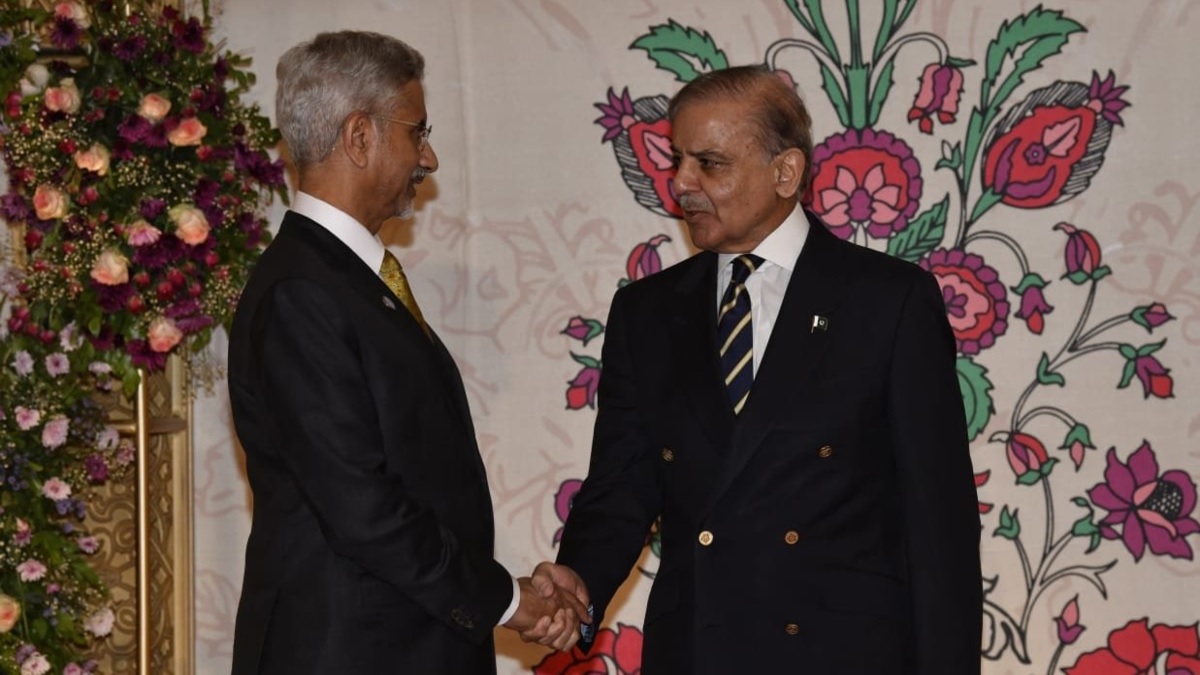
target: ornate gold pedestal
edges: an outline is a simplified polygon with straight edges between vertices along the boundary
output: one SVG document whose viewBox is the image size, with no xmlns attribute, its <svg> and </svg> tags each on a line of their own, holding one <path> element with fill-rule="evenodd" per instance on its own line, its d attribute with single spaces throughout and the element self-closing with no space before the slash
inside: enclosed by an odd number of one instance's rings
<svg viewBox="0 0 1200 675">
<path fill-rule="evenodd" d="M 173 356 L 164 373 L 144 377 L 134 401 L 115 400 L 103 402 L 110 408 L 112 423 L 124 434 L 135 439 L 138 449 L 137 470 L 126 474 L 121 481 L 108 484 L 91 506 L 90 519 L 94 533 L 102 540 L 102 548 L 93 561 L 112 593 L 116 619 L 113 635 L 94 656 L 101 663 L 101 672 L 149 675 L 191 675 L 193 658 L 192 589 L 192 493 L 189 390 L 183 360 Z"/>
</svg>

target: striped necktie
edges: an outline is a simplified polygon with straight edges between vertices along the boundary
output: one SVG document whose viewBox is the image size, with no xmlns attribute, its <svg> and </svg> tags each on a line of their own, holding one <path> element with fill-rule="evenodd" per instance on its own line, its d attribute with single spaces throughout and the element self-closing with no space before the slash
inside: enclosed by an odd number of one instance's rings
<svg viewBox="0 0 1200 675">
<path fill-rule="evenodd" d="M 745 286 L 745 280 L 764 262 L 761 257 L 750 254 L 743 254 L 732 261 L 732 277 L 722 299 L 718 314 L 717 334 L 723 374 L 735 415 L 740 413 L 745 405 L 753 380 L 753 335 L 750 298 Z"/>
<path fill-rule="evenodd" d="M 430 331 L 421 311 L 417 304 L 406 276 L 397 258 L 390 251 L 385 250 L 384 259 L 381 265 L 380 276 L 384 282 L 393 293 L 410 312 L 427 336 L 431 335 Z"/>
</svg>

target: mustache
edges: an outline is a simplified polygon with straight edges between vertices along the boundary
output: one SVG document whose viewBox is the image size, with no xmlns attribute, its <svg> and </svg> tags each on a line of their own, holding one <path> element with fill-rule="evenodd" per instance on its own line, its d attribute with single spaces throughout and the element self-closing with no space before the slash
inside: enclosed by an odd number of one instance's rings
<svg viewBox="0 0 1200 675">
<path fill-rule="evenodd" d="M 414 184 L 418 184 L 422 182 L 429 173 L 425 168 L 418 167 L 411 173 L 411 180 Z"/>
<path fill-rule="evenodd" d="M 679 205 L 684 211 L 695 212 L 712 212 L 713 208 L 711 203 L 708 199 L 701 195 L 688 193 L 679 196 L 678 201 Z"/>
</svg>

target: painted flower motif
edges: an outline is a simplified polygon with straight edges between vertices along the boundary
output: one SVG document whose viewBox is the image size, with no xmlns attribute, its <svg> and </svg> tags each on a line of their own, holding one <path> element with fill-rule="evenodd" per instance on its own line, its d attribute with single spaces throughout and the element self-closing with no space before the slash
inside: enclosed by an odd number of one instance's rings
<svg viewBox="0 0 1200 675">
<path fill-rule="evenodd" d="M 71 489 L 69 485 L 56 476 L 45 481 L 42 487 L 42 492 L 43 496 L 54 501 L 61 501 L 69 498 L 71 494 Z"/>
<path fill-rule="evenodd" d="M 579 479 L 568 479 L 561 484 L 555 495 L 554 503 L 556 516 L 565 525 L 568 516 L 572 505 L 573 500 L 582 487 L 583 481 Z M 556 546 L 561 539 L 564 527 L 559 527 L 555 533 L 553 538 L 553 542 Z"/>
<path fill-rule="evenodd" d="M 1078 596 L 1074 596 L 1064 607 L 1060 616 L 1056 618 L 1056 623 L 1058 638 L 1063 645 L 1070 645 L 1075 643 L 1087 627 L 1079 624 L 1080 615 L 1078 604 Z"/>
<path fill-rule="evenodd" d="M 15 625 L 20 616 L 21 610 L 21 605 L 13 598 L 7 595 L 0 593 L 0 634 L 8 633 Z"/>
<path fill-rule="evenodd" d="M 653 237 L 648 241 L 641 243 L 634 247 L 627 259 L 626 266 L 627 278 L 622 280 L 620 285 L 624 285 L 655 273 L 662 269 L 662 263 L 658 250 L 659 245 L 672 240 L 667 236 L 660 234 Z"/>
<path fill-rule="evenodd" d="M 67 356 L 59 351 L 46 356 L 44 362 L 47 373 L 53 377 L 58 377 L 70 372 L 70 364 Z"/>
<path fill-rule="evenodd" d="M 607 93 L 607 103 L 597 103 L 593 105 L 604 114 L 599 118 L 593 121 L 606 129 L 602 141 L 606 142 L 614 140 L 624 131 L 633 126 L 637 121 L 634 112 L 632 99 L 626 86 L 621 95 L 616 95 L 612 87 Z"/>
<path fill-rule="evenodd" d="M 19 576 L 22 581 L 29 582 L 39 581 L 46 575 L 47 569 L 45 565 L 36 559 L 28 559 L 16 566 Z"/>
<path fill-rule="evenodd" d="M 604 332 L 604 326 L 600 321 L 593 318 L 585 318 L 579 315 L 570 318 L 567 325 L 561 332 L 561 333 L 581 342 L 585 347 L 592 339 L 594 339 Z"/>
<path fill-rule="evenodd" d="M 920 88 L 907 117 L 910 122 L 919 120 L 919 130 L 925 134 L 932 134 L 934 116 L 942 124 L 950 124 L 955 122 L 963 86 L 963 73 L 959 68 L 940 63 L 930 63 L 924 70 L 920 80 Z"/>
<path fill-rule="evenodd" d="M 966 356 L 975 355 L 994 344 L 997 338 L 1007 332 L 1009 307 L 1005 289 L 996 270 L 985 264 L 980 256 L 957 249 L 936 249 L 918 263 L 922 268 L 934 274 L 942 290 L 949 321 L 956 339 L 958 351 Z"/>
<path fill-rule="evenodd" d="M 1090 280 L 1098 280 L 1108 275 L 1111 271 L 1108 267 L 1102 265 L 1102 251 L 1095 237 L 1088 231 L 1079 229 L 1069 223 L 1061 222 L 1052 228 L 1066 233 L 1068 238 L 1064 251 L 1064 260 L 1067 271 L 1064 276 L 1077 285 L 1085 283 Z"/>
<path fill-rule="evenodd" d="M 586 675 L 593 674 L 616 675 L 640 675 L 643 635 L 638 628 L 624 624 L 618 624 L 616 630 L 606 628 L 598 631 L 590 651 L 585 654 L 577 645 L 569 652 L 557 652 L 549 655 L 533 668 L 534 675 Z"/>
<path fill-rule="evenodd" d="M 814 149 L 810 207 L 835 235 L 848 241 L 857 229 L 863 229 L 873 238 L 886 238 L 905 229 L 910 219 L 917 211 L 923 186 L 919 164 L 911 149 L 904 141 L 885 131 L 869 129 L 852 129 L 828 137 Z"/>
<path fill-rule="evenodd" d="M 670 124 L 666 117 L 668 98 L 662 95 L 631 100 L 627 87 L 619 97 L 611 87 L 607 93 L 607 102 L 594 104 L 604 114 L 594 122 L 605 128 L 603 142 L 611 142 L 625 183 L 633 192 L 638 203 L 652 212 L 668 217 L 680 218 L 683 214 L 677 202 L 673 187 L 675 169 L 670 139 Z"/>
<path fill-rule="evenodd" d="M 1115 447 L 1108 451 L 1104 482 L 1097 484 L 1088 491 L 1088 496 L 1095 505 L 1110 512 L 1099 524 L 1102 536 L 1110 540 L 1121 539 L 1136 561 L 1140 561 L 1148 546 L 1151 554 L 1191 560 L 1194 552 L 1185 537 L 1200 532 L 1200 522 L 1190 516 L 1196 504 L 1196 486 L 1185 471 L 1171 470 L 1160 474 L 1155 454 L 1148 442 L 1144 442 L 1123 464 L 1117 457 Z"/>
<path fill-rule="evenodd" d="M 983 184 L 1006 204 L 1019 208 L 1040 208 L 1069 199 L 1086 189 L 1092 177 L 1101 167 L 1111 136 L 1112 125 L 1121 123 L 1118 112 L 1129 104 L 1120 97 L 1128 87 L 1114 87 L 1111 76 L 1102 83 L 1094 72 L 1091 86 L 1076 82 L 1059 82 L 1035 91 L 998 122 L 985 146 Z"/>
<path fill-rule="evenodd" d="M 1159 624 L 1150 627 L 1148 619 L 1144 618 L 1132 621 L 1109 634 L 1106 646 L 1081 655 L 1073 665 L 1064 669 L 1067 675 L 1200 675 L 1200 640 L 1197 633 L 1197 625 L 1183 626 L 1170 626 Z"/>
<path fill-rule="evenodd" d="M 1031 333 L 1038 335 L 1042 334 L 1045 323 L 1044 316 L 1053 311 L 1053 307 L 1049 305 L 1044 296 L 1043 289 L 1049 284 L 1039 275 L 1030 271 L 1018 286 L 1012 288 L 1013 292 L 1017 293 L 1021 299 L 1019 308 L 1015 316 L 1025 321 L 1027 326 Z"/>
<path fill-rule="evenodd" d="M 1159 398 L 1173 398 L 1173 380 L 1168 369 L 1153 355 L 1165 345 L 1165 341 L 1147 345 L 1137 348 L 1127 344 L 1120 345 L 1118 350 L 1126 361 L 1118 388 L 1128 387 L 1135 376 L 1143 387 L 1144 398 L 1154 397 Z"/>
<path fill-rule="evenodd" d="M 569 383 L 569 387 L 566 393 L 567 408 L 571 410 L 579 410 L 585 407 L 594 408 L 597 394 L 601 371 L 599 362 L 589 357 L 571 354 L 575 360 L 584 366 Z"/>
<path fill-rule="evenodd" d="M 62 446 L 66 441 L 70 423 L 68 418 L 61 415 L 57 415 L 46 422 L 41 435 L 41 441 L 43 446 L 48 449 L 54 449 Z"/>
<path fill-rule="evenodd" d="M 1063 444 L 1059 447 L 1068 451 L 1070 457 L 1074 464 L 1076 471 L 1080 469 L 1085 457 L 1086 449 L 1096 449 L 1090 438 L 1090 431 L 1087 426 L 1079 423 L 1075 423 L 1064 439 Z"/>
<path fill-rule="evenodd" d="M 1032 485 L 1048 475 L 1057 461 L 1049 457 L 1044 444 L 1034 436 L 1020 432 L 1007 434 L 1006 445 L 1006 456 L 1018 483 L 1025 485 Z"/>
<path fill-rule="evenodd" d="M 1165 306 L 1161 302 L 1156 302 L 1149 305 L 1140 306 L 1131 311 L 1130 315 L 1130 319 L 1137 324 L 1145 328 L 1149 332 L 1158 327 L 1175 318 L 1170 314 Z"/>
</svg>

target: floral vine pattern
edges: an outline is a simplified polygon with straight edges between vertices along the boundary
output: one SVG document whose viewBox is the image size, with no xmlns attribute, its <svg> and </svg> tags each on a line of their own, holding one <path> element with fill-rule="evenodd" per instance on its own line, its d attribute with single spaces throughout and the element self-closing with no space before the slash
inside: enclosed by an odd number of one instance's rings
<svg viewBox="0 0 1200 675">
<path fill-rule="evenodd" d="M 279 138 L 257 107 L 239 101 L 253 82 L 248 59 L 217 49 L 209 39 L 209 16 L 189 16 L 152 2 L 60 2 L 47 9 L 14 0 L 0 0 L 0 141 L 9 188 L 0 199 L 0 217 L 24 230 L 24 265 L 0 261 L 0 469 L 0 673 L 79 675 L 96 672 L 98 663 L 83 656 L 112 631 L 115 615 L 107 590 L 87 560 L 102 544 L 88 533 L 87 506 L 93 488 L 123 472 L 136 459 L 133 445 L 108 424 L 97 397 L 136 389 L 140 370 L 160 371 L 172 352 L 202 349 L 214 329 L 228 322 L 249 270 L 270 237 L 261 210 L 274 197 L 284 198 L 283 165 L 266 154 Z"/>
<path fill-rule="evenodd" d="M 1086 225 L 1063 222 L 1042 225 L 1062 235 L 1062 268 L 1035 271 L 1018 237 L 986 222 L 989 213 L 1006 208 L 1030 212 L 1070 200 L 1089 188 L 1129 107 L 1128 86 L 1098 72 L 1024 93 L 1025 77 L 1061 52 L 1085 27 L 1060 12 L 1040 6 L 1002 23 L 979 62 L 954 56 L 941 36 L 903 29 L 919 0 L 882 0 L 878 33 L 865 35 L 858 0 L 844 0 L 849 35 L 840 40 L 830 29 L 822 0 L 783 0 L 805 37 L 780 39 L 768 47 L 763 60 L 785 83 L 796 84 L 792 74 L 776 66 L 782 53 L 797 51 L 814 58 L 829 102 L 843 127 L 814 147 L 812 188 L 803 200 L 840 238 L 880 249 L 921 266 L 938 278 L 957 345 L 960 388 L 974 452 L 1003 452 L 1017 487 L 1004 495 L 1011 503 L 979 502 L 979 512 L 989 535 L 1009 543 L 1022 571 L 1020 578 L 984 574 L 984 659 L 1045 667 L 1047 675 L 1060 672 L 1059 660 L 1088 633 L 1080 622 L 1085 606 L 1109 598 L 1104 575 L 1119 564 L 1138 564 L 1148 555 L 1193 560 L 1192 538 L 1200 529 L 1196 516 L 1196 485 L 1180 467 L 1162 467 L 1150 438 L 1136 448 L 1109 448 L 1100 462 L 1090 428 L 1056 397 L 1082 359 L 1113 370 L 1113 384 L 1121 391 L 1137 383 L 1146 403 L 1173 397 L 1172 371 L 1159 357 L 1168 339 L 1134 340 L 1137 328 L 1155 336 L 1174 318 L 1160 301 L 1106 317 L 1094 317 L 1095 301 L 1112 269 L 1104 265 L 1101 246 Z M 635 97 L 611 88 L 599 108 L 603 143 L 611 144 L 622 178 L 639 205 L 666 218 L 681 215 L 674 192 L 665 94 Z M 1143 617 L 1109 632 L 1106 645 L 1078 654 L 1069 675 L 1160 672 L 1200 674 L 1197 627 L 1154 625 Z M 632 41 L 660 69 L 686 83 L 702 72 L 728 67 L 728 59 L 709 33 L 670 20 Z M 1044 349 L 1025 387 L 1014 393 L 1009 419 L 995 418 L 997 393 L 985 364 L 990 348 L 1019 329 L 1040 337 L 1053 320 L 1070 329 L 1066 342 Z M 918 75 L 919 89 L 906 111 L 911 130 L 881 128 L 880 115 L 894 86 L 898 53 L 921 46 L 936 56 Z M 1079 594 L 1062 606 L 1055 621 L 1059 644 L 1052 654 L 1030 653 L 1028 641 L 1037 606 L 1050 588 L 1073 577 L 1093 592 Z M 945 139 L 931 169 L 950 173 L 955 188 L 947 195 L 928 194 L 927 168 L 903 134 L 949 134 L 966 112 L 962 137 Z M 571 353 L 583 369 L 568 385 L 568 409 L 591 409 L 602 363 Z M 1094 471 L 1103 475 L 1085 495 L 1055 495 L 1060 459 L 1068 459 L 1073 472 Z M 603 334 L 602 321 L 572 317 L 562 333 L 584 345 Z M 556 515 L 565 522 L 579 479 L 565 481 L 556 496 Z M 1016 584 L 1023 592 L 1020 607 L 1004 607 L 993 593 L 1000 584 Z M 996 262 L 977 251 L 982 241 L 998 245 L 1010 258 Z M 629 278 L 634 280 L 634 260 L 653 252 L 653 239 L 631 253 Z M 1045 537 L 1032 543 L 1022 531 L 1022 514 Z M 559 673 L 566 659 L 547 659 L 534 672 Z M 971 81 L 979 98 L 968 107 L 961 99 Z M 976 475 L 976 487 L 984 492 L 992 476 L 985 470 Z M 662 266 L 654 254 L 642 272 Z M 1038 504 L 1036 515 L 1012 504 Z"/>
</svg>

